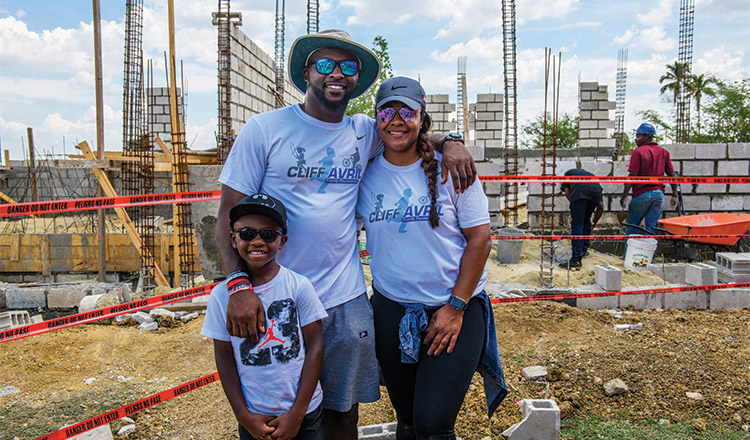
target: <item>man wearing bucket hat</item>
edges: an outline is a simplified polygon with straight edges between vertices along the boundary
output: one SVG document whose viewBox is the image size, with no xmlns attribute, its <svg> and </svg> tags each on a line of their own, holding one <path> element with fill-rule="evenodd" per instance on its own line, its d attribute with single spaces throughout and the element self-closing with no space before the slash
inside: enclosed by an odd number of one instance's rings
<svg viewBox="0 0 750 440">
<path fill-rule="evenodd" d="M 297 38 L 291 46 L 288 67 L 291 81 L 305 96 L 304 103 L 257 115 L 248 121 L 238 135 L 221 175 L 222 191 L 217 227 L 217 242 L 224 272 L 234 279 L 227 310 L 227 327 L 230 334 L 255 340 L 265 329 L 265 317 L 242 264 L 231 247 L 228 220 L 229 209 L 245 195 L 263 192 L 279 199 L 287 206 L 289 244 L 277 254 L 279 263 L 309 278 L 328 313 L 322 323 L 325 349 L 320 381 L 323 391 L 324 416 L 330 439 L 357 439 L 358 402 L 372 402 L 379 399 L 379 377 L 375 355 L 373 317 L 359 258 L 354 210 L 360 181 L 369 159 L 384 150 L 374 120 L 364 115 L 346 116 L 345 111 L 350 100 L 364 94 L 379 77 L 381 63 L 372 51 L 353 41 L 346 31 L 327 30 Z M 430 141 L 443 149 L 449 163 L 443 174 L 454 176 L 453 184 L 457 191 L 467 188 L 476 176 L 474 165 L 462 142 L 433 135 Z"/>
</svg>

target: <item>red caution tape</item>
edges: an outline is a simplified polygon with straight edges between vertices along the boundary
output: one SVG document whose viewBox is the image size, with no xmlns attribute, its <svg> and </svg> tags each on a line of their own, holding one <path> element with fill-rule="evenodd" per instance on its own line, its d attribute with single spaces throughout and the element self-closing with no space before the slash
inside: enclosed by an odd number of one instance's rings
<svg viewBox="0 0 750 440">
<path fill-rule="evenodd" d="M 83 433 L 101 426 L 111 423 L 124 417 L 129 416 L 184 394 L 202 387 L 220 381 L 218 371 L 208 375 L 184 384 L 150 396 L 140 400 L 81 422 L 72 425 L 38 438 L 37 440 L 62 440 L 77 436 Z"/>
<path fill-rule="evenodd" d="M 199 191 L 175 193 L 166 193 L 108 197 L 104 197 L 38 202 L 7 204 L 0 205 L 0 217 L 18 216 L 51 213 L 60 213 L 87 210 L 92 210 L 112 208 L 121 208 L 137 206 L 219 200 L 221 193 L 220 189 L 212 191 Z"/>
<path fill-rule="evenodd" d="M 690 234 L 686 235 L 495 235 L 490 238 L 494 240 L 532 240 L 536 239 L 545 240 L 578 239 L 601 240 L 638 239 L 645 239 L 649 238 L 658 239 L 669 239 L 692 240 L 712 238 L 750 238 L 750 234 Z"/>
<path fill-rule="evenodd" d="M 618 183 L 663 183 L 686 184 L 745 184 L 750 183 L 750 177 L 688 177 L 684 176 L 674 177 L 664 176 L 660 177 L 650 176 L 479 176 L 479 180 L 483 182 L 595 182 Z"/>
<path fill-rule="evenodd" d="M 217 283 L 213 283 L 194 288 L 165 294 L 82 313 L 9 329 L 0 332 L 0 343 L 37 335 L 64 328 L 89 323 L 123 314 L 130 313 L 162 305 L 180 301 L 204 295 L 210 294 L 211 290 Z"/>
<path fill-rule="evenodd" d="M 639 294 L 672 293 L 694 291 L 704 291 L 737 288 L 750 288 L 750 283 L 731 283 L 725 284 L 694 286 L 670 287 L 642 290 L 611 292 L 599 292 L 585 293 L 565 294 L 543 295 L 524 297 L 501 298 L 491 299 L 491 303 L 506 303 L 536 301 L 563 300 L 568 299 L 600 297 Z"/>
</svg>

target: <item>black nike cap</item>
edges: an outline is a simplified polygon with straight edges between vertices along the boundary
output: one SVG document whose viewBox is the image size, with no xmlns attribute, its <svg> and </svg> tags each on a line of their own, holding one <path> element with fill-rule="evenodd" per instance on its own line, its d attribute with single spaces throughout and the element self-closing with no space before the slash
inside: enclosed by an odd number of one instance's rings
<svg viewBox="0 0 750 440">
<path fill-rule="evenodd" d="M 395 101 L 401 102 L 413 110 L 426 107 L 426 94 L 420 83 L 410 78 L 401 76 L 388 79 L 383 82 L 379 88 L 376 97 L 376 109 L 379 109 L 387 103 Z"/>
<path fill-rule="evenodd" d="M 245 197 L 238 201 L 230 210 L 229 215 L 230 225 L 233 225 L 235 221 L 245 215 L 254 214 L 262 215 L 270 218 L 276 222 L 282 229 L 283 233 L 287 233 L 287 216 L 285 207 L 281 201 L 269 195 L 261 193 L 258 193 Z"/>
</svg>

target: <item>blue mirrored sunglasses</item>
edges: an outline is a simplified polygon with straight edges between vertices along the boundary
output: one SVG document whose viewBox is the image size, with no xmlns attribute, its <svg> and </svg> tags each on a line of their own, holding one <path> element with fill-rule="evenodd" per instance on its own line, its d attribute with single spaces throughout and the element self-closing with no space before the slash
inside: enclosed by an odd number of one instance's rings
<svg viewBox="0 0 750 440">
<path fill-rule="evenodd" d="M 377 116 L 379 121 L 383 123 L 387 123 L 392 120 L 395 116 L 397 112 L 395 108 L 389 107 L 385 107 L 378 110 Z M 407 123 L 411 123 L 415 120 L 417 115 L 417 111 L 406 107 L 403 107 L 397 111 L 403 121 Z"/>
<path fill-rule="evenodd" d="M 249 227 L 238 228 L 233 230 L 243 241 L 250 241 L 256 238 L 259 234 L 262 240 L 267 243 L 272 243 L 277 239 L 279 235 L 283 235 L 282 232 L 274 228 L 264 228 L 259 230 Z"/>
<path fill-rule="evenodd" d="M 342 74 L 346 76 L 353 76 L 357 74 L 359 69 L 357 61 L 351 60 L 347 60 L 337 61 L 326 58 L 320 58 L 314 62 L 317 72 L 324 75 L 330 74 L 335 68 L 338 65 Z"/>
</svg>

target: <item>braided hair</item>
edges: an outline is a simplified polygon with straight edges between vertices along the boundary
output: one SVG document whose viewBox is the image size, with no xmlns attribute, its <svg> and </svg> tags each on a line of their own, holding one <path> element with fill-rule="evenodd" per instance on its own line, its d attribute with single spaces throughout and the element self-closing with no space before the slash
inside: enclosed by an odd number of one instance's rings
<svg viewBox="0 0 750 440">
<path fill-rule="evenodd" d="M 428 187 L 431 198 L 431 206 L 429 216 L 430 223 L 433 229 L 439 225 L 439 218 L 436 205 L 437 199 L 437 183 L 438 161 L 435 157 L 435 152 L 429 140 L 427 133 L 430 129 L 432 124 L 432 120 L 425 110 L 421 108 L 422 122 L 416 148 L 422 159 L 421 166 L 428 180 Z"/>
</svg>

